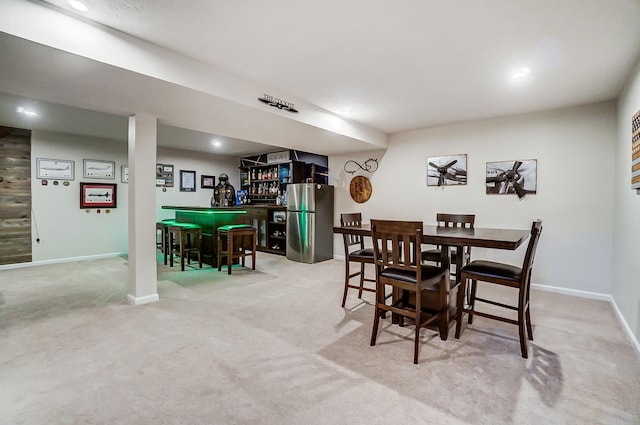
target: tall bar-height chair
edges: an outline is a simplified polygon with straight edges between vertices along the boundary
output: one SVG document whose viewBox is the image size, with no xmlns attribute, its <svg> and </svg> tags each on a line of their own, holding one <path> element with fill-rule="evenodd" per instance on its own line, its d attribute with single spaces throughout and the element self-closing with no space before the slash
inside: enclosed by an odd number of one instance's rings
<svg viewBox="0 0 640 425">
<path fill-rule="evenodd" d="M 256 266 L 257 238 L 257 227 L 247 224 L 237 224 L 233 225 L 228 225 L 217 227 L 217 257 L 218 271 L 222 270 L 222 257 L 226 257 L 227 272 L 231 275 L 232 269 L 233 259 L 241 259 L 241 263 L 244 268 L 245 264 L 245 258 L 248 256 L 252 257 L 252 268 L 254 271 Z"/>
<path fill-rule="evenodd" d="M 376 299 L 373 328 L 370 345 L 375 346 L 381 313 L 389 311 L 394 315 L 399 315 L 399 325 L 404 326 L 404 316 L 413 319 L 415 326 L 414 351 L 414 364 L 418 364 L 419 340 L 420 329 L 437 320 L 442 339 L 448 326 L 447 315 L 448 308 L 449 272 L 447 268 L 425 265 L 421 263 L 421 242 L 424 223 L 416 221 L 371 220 L 371 227 L 374 250 L 374 259 L 376 266 Z M 394 294 L 389 305 L 384 296 L 384 285 L 392 286 Z"/>
<path fill-rule="evenodd" d="M 345 274 L 344 289 L 342 301 L 342 307 L 345 306 L 348 291 L 350 288 L 358 290 L 358 298 L 362 298 L 362 291 L 375 292 L 377 289 L 364 286 L 364 281 L 375 282 L 375 279 L 365 278 L 365 265 L 368 264 L 374 265 L 373 248 L 364 248 L 364 238 L 361 236 L 343 234 L 343 239 L 345 254 Z M 340 226 L 357 227 L 362 227 L 362 217 L 361 213 L 343 213 L 340 217 Z M 359 263 L 361 269 L 352 273 L 350 269 L 350 262 Z M 359 277 L 359 285 L 354 285 L 350 283 L 353 277 Z"/>
<path fill-rule="evenodd" d="M 164 259 L 164 265 L 167 265 L 167 261 L 170 250 L 168 226 L 176 222 L 174 219 L 165 219 L 156 223 L 156 247 L 163 253 Z M 158 241 L 158 232 L 160 232 L 160 241 Z"/>
<path fill-rule="evenodd" d="M 169 238 L 170 266 L 173 267 L 174 253 L 180 256 L 181 271 L 185 271 L 185 257 L 188 265 L 190 264 L 192 252 L 197 254 L 199 265 L 202 269 L 202 255 L 201 251 L 202 241 L 202 227 L 196 224 L 176 222 L 172 222 L 168 227 Z"/>
<path fill-rule="evenodd" d="M 471 279 L 471 291 L 469 305 L 465 307 L 463 295 L 458 297 L 457 321 L 456 326 L 456 338 L 460 337 L 462 329 L 462 313 L 469 313 L 468 321 L 471 325 L 474 315 L 475 315 L 517 325 L 519 329 L 519 334 L 522 357 L 528 358 L 528 340 L 533 340 L 533 334 L 530 313 L 530 280 L 537 246 L 542 230 L 542 220 L 533 221 L 530 237 L 522 267 L 485 260 L 476 260 L 472 261 L 461 269 L 461 294 L 465 293 L 467 281 Z M 477 280 L 518 289 L 518 306 L 509 305 L 477 296 Z M 506 309 L 517 311 L 517 320 L 484 312 L 476 311 L 476 302 L 482 302 Z M 525 326 L 528 338 L 525 336 Z"/>
<path fill-rule="evenodd" d="M 455 214 L 437 213 L 436 220 L 439 226 L 447 228 L 451 227 L 455 228 L 459 227 L 472 229 L 474 228 L 475 214 Z M 470 261 L 471 247 L 452 247 L 450 259 L 451 269 L 456 266 L 455 273 L 452 269 L 451 274 L 456 276 L 458 268 L 466 265 Z M 441 261 L 441 250 L 440 247 L 423 251 L 422 256 L 423 261 L 433 262 L 439 264 Z"/>
</svg>

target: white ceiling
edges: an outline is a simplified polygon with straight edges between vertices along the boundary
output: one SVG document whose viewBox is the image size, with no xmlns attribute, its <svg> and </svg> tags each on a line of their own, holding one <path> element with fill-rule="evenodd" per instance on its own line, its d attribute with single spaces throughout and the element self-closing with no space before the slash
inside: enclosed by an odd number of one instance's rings
<svg viewBox="0 0 640 425">
<path fill-rule="evenodd" d="M 427 0 L 269 0 L 192 0 L 185 2 L 170 0 L 85 0 L 91 9 L 82 18 L 128 34 L 226 71 L 242 79 L 278 89 L 282 93 L 389 134 L 451 123 L 543 110 L 613 99 L 617 97 L 640 56 L 640 0 L 475 0 L 457 1 Z M 512 69 L 525 66 L 531 68 L 530 80 L 522 84 L 512 84 L 507 77 Z M 46 0 L 51 4 L 67 11 L 71 10 L 65 0 Z"/>
<path fill-rule="evenodd" d="M 0 125 L 12 127 L 58 132 L 125 142 L 128 136 L 128 118 L 124 116 L 101 112 L 20 96 L 0 92 Z M 198 151 L 237 157 L 249 156 L 274 150 L 273 146 L 230 137 L 225 137 L 164 124 L 159 121 L 158 125 L 157 142 L 159 146 Z M 16 112 L 20 106 L 30 111 L 37 111 L 38 117 L 32 117 Z M 219 146 L 213 144 L 217 142 Z"/>
</svg>

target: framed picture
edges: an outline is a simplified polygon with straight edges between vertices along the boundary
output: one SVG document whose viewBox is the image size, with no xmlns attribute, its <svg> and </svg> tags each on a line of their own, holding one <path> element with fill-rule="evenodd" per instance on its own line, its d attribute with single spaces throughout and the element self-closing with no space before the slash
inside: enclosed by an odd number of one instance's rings
<svg viewBox="0 0 640 425">
<path fill-rule="evenodd" d="M 631 167 L 631 185 L 632 189 L 640 189 L 640 110 L 638 110 L 632 118 L 632 140 L 631 138 L 632 145 L 632 149 L 631 156 L 632 160 Z"/>
<path fill-rule="evenodd" d="M 467 185 L 467 154 L 458 154 L 445 156 L 431 157 L 427 159 L 427 186 L 433 186 L 462 185 Z"/>
<path fill-rule="evenodd" d="M 80 209 L 93 208 L 116 208 L 117 194 L 117 184 L 112 184 L 96 183 L 80 182 Z"/>
<path fill-rule="evenodd" d="M 121 182 L 124 183 L 128 183 L 129 179 L 129 173 L 128 166 L 126 165 L 122 165 L 121 168 Z"/>
<path fill-rule="evenodd" d="M 286 212 L 284 211 L 274 211 L 273 214 L 273 221 L 277 223 L 285 223 L 286 221 Z"/>
<path fill-rule="evenodd" d="M 156 187 L 174 187 L 174 166 L 167 164 L 156 164 Z"/>
<path fill-rule="evenodd" d="M 104 179 L 115 180 L 115 162 L 113 161 L 98 160 L 88 159 L 83 159 L 83 177 L 86 178 Z"/>
<path fill-rule="evenodd" d="M 520 199 L 527 194 L 535 194 L 537 189 L 537 160 L 524 160 L 493 162 L 487 162 L 486 167 L 486 194 L 516 194 Z"/>
<path fill-rule="evenodd" d="M 44 158 L 36 158 L 36 165 L 37 170 L 36 174 L 38 179 L 70 180 L 74 180 L 74 166 L 75 162 L 71 160 L 48 159 Z"/>
<path fill-rule="evenodd" d="M 201 188 L 206 189 L 211 189 L 215 188 L 215 176 L 207 175 L 201 175 Z"/>
<path fill-rule="evenodd" d="M 196 172 L 189 170 L 180 170 L 180 191 L 192 192 L 196 192 Z"/>
</svg>

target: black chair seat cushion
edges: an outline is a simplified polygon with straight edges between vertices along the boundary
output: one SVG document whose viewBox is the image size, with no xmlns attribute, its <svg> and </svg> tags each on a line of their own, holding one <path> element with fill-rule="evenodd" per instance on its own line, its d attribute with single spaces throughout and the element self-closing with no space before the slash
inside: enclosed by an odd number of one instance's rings
<svg viewBox="0 0 640 425">
<path fill-rule="evenodd" d="M 441 258 L 441 250 L 437 249 L 431 249 L 422 252 L 422 260 L 425 261 L 436 262 L 440 262 Z M 451 258 L 450 262 L 454 263 L 456 259 L 456 248 L 452 247 L 450 252 Z"/>
<path fill-rule="evenodd" d="M 402 281 L 409 283 L 416 283 L 416 273 L 412 271 L 408 270 L 398 269 L 388 267 L 381 271 L 379 276 L 385 278 L 397 280 Z M 444 271 L 441 267 L 427 266 L 422 266 L 421 276 L 423 280 L 427 280 L 432 278 L 440 274 Z M 436 289 L 439 283 L 435 282 L 432 289 Z"/>
<path fill-rule="evenodd" d="M 372 248 L 367 248 L 363 249 L 359 249 L 349 253 L 349 259 L 352 261 L 364 260 L 365 261 L 373 261 L 374 253 Z"/>
<path fill-rule="evenodd" d="M 373 261 L 374 253 L 372 248 L 364 248 L 366 249 L 361 249 L 354 251 L 349 254 L 349 259 L 352 261 Z M 391 256 L 393 252 L 389 251 L 388 250 L 388 255 Z"/>
<path fill-rule="evenodd" d="M 520 267 L 506 264 L 483 260 L 476 260 L 471 262 L 467 265 L 461 268 L 461 272 L 467 272 L 486 277 L 493 277 L 514 280 L 519 280 L 521 276 L 522 270 Z"/>
</svg>

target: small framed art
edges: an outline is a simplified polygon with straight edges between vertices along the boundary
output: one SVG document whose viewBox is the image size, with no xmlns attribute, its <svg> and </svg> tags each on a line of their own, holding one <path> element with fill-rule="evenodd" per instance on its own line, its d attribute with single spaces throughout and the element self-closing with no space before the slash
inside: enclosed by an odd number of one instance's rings
<svg viewBox="0 0 640 425">
<path fill-rule="evenodd" d="M 632 160 L 631 167 L 631 181 L 632 189 L 640 189 L 640 110 L 638 110 L 632 118 L 632 149 L 631 156 Z"/>
<path fill-rule="evenodd" d="M 467 185 L 467 154 L 458 154 L 452 155 L 433 157 L 427 158 L 427 186 Z"/>
<path fill-rule="evenodd" d="M 174 166 L 169 164 L 156 164 L 156 187 L 174 187 Z"/>
<path fill-rule="evenodd" d="M 206 189 L 211 189 L 215 188 L 215 176 L 207 175 L 201 175 L 201 188 Z"/>
<path fill-rule="evenodd" d="M 487 162 L 486 167 L 486 194 L 516 194 L 519 198 L 523 198 L 527 194 L 535 194 L 537 191 L 537 160 L 526 160 Z"/>
<path fill-rule="evenodd" d="M 127 165 L 122 165 L 121 168 L 121 182 L 124 183 L 128 183 L 129 179 L 129 170 Z"/>
<path fill-rule="evenodd" d="M 93 208 L 116 208 L 117 204 L 117 184 L 90 183 L 86 182 L 80 182 L 80 209 Z"/>
<path fill-rule="evenodd" d="M 115 178 L 115 161 L 84 159 L 83 162 L 83 178 L 105 179 L 114 180 Z"/>
<path fill-rule="evenodd" d="M 49 159 L 43 158 L 36 158 L 37 178 L 40 179 L 70 180 L 74 180 L 74 160 L 69 160 Z"/>
</svg>

